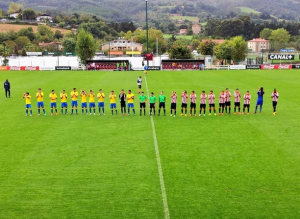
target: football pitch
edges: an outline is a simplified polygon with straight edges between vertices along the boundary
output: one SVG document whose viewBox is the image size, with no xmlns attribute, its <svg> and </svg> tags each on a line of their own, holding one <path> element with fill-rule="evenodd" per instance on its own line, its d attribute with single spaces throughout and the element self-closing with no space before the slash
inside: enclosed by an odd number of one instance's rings
<svg viewBox="0 0 300 219">
<path fill-rule="evenodd" d="M 162 89 L 167 96 L 167 116 L 135 116 L 122 117 L 110 115 L 108 95 L 113 89 L 118 95 L 121 89 L 131 89 L 136 96 L 135 108 L 139 115 L 139 107 L 136 81 L 141 72 L 88 72 L 84 71 L 22 72 L 0 72 L 1 83 L 7 78 L 11 81 L 12 98 L 4 98 L 4 90 L 0 97 L 0 218 L 60 219 L 64 218 L 77 219 L 87 218 L 116 219 L 179 219 L 222 218 L 235 219 L 262 218 L 291 219 L 300 217 L 300 109 L 299 104 L 300 70 L 279 70 L 275 71 L 263 70 L 244 71 L 166 71 L 149 72 L 147 79 L 149 92 L 153 91 L 157 97 Z M 227 87 L 233 92 L 238 87 L 243 95 L 248 89 L 252 95 L 250 115 L 233 115 L 197 117 L 180 117 L 180 97 L 177 106 L 177 117 L 170 117 L 170 97 L 173 90 L 180 94 L 184 90 L 195 90 L 198 98 L 202 90 L 214 90 L 216 96 Z M 66 115 L 50 116 L 50 102 L 48 96 L 53 88 L 58 95 L 65 88 L 69 96 L 74 86 L 79 89 L 93 89 L 96 94 L 101 87 L 106 95 L 105 105 L 106 115 L 80 115 Z M 40 86 L 45 94 L 45 103 L 47 116 L 37 116 L 36 100 L 35 95 Z M 259 86 L 264 86 L 265 92 L 263 114 L 253 114 Z M 28 91 L 32 97 L 33 117 L 25 117 L 25 101 L 21 96 Z M 279 91 L 278 114 L 273 117 L 271 94 L 275 87 Z M 144 78 L 142 91 L 147 92 Z M 199 98 L 196 105 L 199 111 Z"/>
</svg>

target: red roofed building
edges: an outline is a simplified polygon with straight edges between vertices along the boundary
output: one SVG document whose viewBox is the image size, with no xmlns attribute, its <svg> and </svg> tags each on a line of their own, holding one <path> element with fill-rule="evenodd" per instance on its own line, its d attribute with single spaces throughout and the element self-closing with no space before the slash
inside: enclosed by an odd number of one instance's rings
<svg viewBox="0 0 300 219">
<path fill-rule="evenodd" d="M 253 51 L 251 52 L 261 52 L 263 50 L 269 50 L 270 48 L 270 43 L 269 41 L 264 39 L 257 38 L 249 41 L 248 42 L 248 49 L 251 50 Z"/>
</svg>

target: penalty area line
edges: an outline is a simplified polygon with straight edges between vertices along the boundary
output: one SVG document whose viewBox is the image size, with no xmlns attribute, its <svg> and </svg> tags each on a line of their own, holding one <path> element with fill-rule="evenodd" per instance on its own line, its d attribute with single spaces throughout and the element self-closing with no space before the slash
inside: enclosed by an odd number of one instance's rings
<svg viewBox="0 0 300 219">
<path fill-rule="evenodd" d="M 153 116 L 150 116 L 151 120 L 152 129 L 154 142 L 156 157 L 158 169 L 159 176 L 161 189 L 162 196 L 164 209 L 165 219 L 170 219 L 170 217 L 168 205 L 166 192 L 164 180 L 162 168 L 161 161 L 157 139 L 155 127 Z M 144 76 L 147 93 L 148 99 L 149 97 L 149 93 L 147 81 L 146 76 Z"/>
</svg>

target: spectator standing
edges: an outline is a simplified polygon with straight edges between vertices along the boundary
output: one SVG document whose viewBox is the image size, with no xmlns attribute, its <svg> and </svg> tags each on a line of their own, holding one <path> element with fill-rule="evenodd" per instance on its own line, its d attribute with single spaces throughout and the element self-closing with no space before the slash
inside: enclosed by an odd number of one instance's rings
<svg viewBox="0 0 300 219">
<path fill-rule="evenodd" d="M 7 78 L 5 82 L 4 81 L 4 86 L 6 98 L 8 98 L 9 97 L 10 99 L 10 83 Z"/>
</svg>

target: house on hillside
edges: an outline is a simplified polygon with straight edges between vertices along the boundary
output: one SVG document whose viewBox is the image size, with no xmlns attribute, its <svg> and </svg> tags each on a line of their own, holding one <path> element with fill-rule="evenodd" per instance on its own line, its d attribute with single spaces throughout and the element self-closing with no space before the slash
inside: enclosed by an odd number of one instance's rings
<svg viewBox="0 0 300 219">
<path fill-rule="evenodd" d="M 133 50 L 135 51 L 142 52 L 143 48 L 143 45 L 139 43 L 133 42 L 129 40 L 127 40 L 123 38 L 119 38 L 119 39 L 114 40 L 110 42 L 102 44 L 102 51 L 109 51 L 107 50 L 114 51 L 129 51 Z"/>
<path fill-rule="evenodd" d="M 201 25 L 197 24 L 193 24 L 192 27 L 192 31 L 194 35 L 198 35 L 201 31 L 202 27 L 201 29 Z"/>
<path fill-rule="evenodd" d="M 255 38 L 257 39 L 249 40 L 248 43 L 248 49 L 252 51 L 253 52 L 261 52 L 263 50 L 269 50 L 270 48 L 270 42 L 268 40 L 259 38 Z"/>
<path fill-rule="evenodd" d="M 187 29 L 180 29 L 179 34 L 180 35 L 187 35 L 188 31 Z"/>
<path fill-rule="evenodd" d="M 52 23 L 53 21 L 52 22 L 53 18 L 49 15 L 47 14 L 44 14 L 40 15 L 35 19 L 39 22 L 44 22 L 48 21 Z"/>
<path fill-rule="evenodd" d="M 17 19 L 19 15 L 23 15 L 21 13 L 21 11 L 16 11 L 18 12 L 14 12 L 10 14 L 9 15 L 10 18 L 14 18 Z"/>
</svg>

